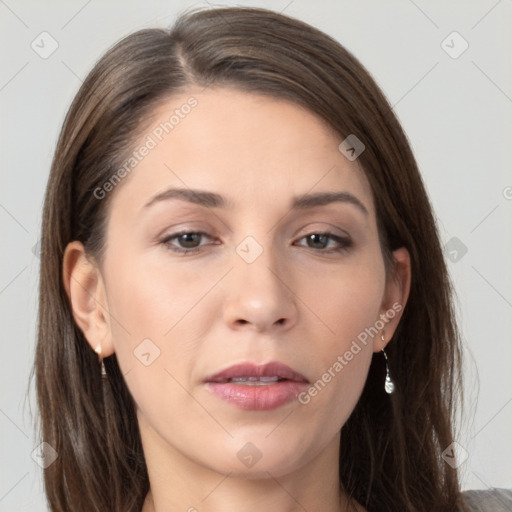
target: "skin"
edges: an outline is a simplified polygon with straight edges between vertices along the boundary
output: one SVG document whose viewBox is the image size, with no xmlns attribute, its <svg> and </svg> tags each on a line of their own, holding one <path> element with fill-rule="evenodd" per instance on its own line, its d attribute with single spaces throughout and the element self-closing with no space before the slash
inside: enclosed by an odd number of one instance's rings
<svg viewBox="0 0 512 512">
<path fill-rule="evenodd" d="M 115 353 L 135 402 L 151 486 L 142 512 L 175 510 L 316 511 L 364 510 L 357 504 L 350 505 L 339 485 L 338 460 L 341 428 L 356 405 L 365 382 L 373 353 L 382 350 L 392 337 L 402 313 L 397 313 L 367 345 L 305 406 L 295 400 L 271 411 L 247 411 L 226 403 L 206 389 L 203 378 L 240 362 L 282 361 L 315 383 L 351 345 L 359 333 L 370 327 L 395 303 L 405 306 L 410 286 L 410 261 L 406 249 L 395 250 L 395 277 L 386 276 L 371 188 L 357 160 L 351 162 L 337 149 L 342 139 L 312 113 L 292 103 L 226 88 L 192 89 L 159 106 L 152 119 L 153 125 L 140 141 L 193 95 L 199 103 L 137 166 L 114 191 L 108 217 L 106 258 L 100 264 L 85 253 L 81 242 L 69 243 L 64 256 L 64 282 L 77 323 L 92 347 L 106 357 Z M 171 186 L 217 192 L 233 203 L 230 208 L 209 208 L 178 199 L 160 201 L 145 209 L 146 202 Z M 292 198 L 300 194 L 341 191 L 355 195 L 367 210 L 367 215 L 350 202 L 337 202 L 304 210 L 290 210 Z M 209 236 L 195 239 L 200 251 L 182 255 L 167 248 L 187 246 L 177 238 L 162 244 L 162 240 L 184 228 L 193 232 L 206 232 Z M 263 252 L 250 264 L 235 249 L 248 235 L 257 241 Z M 134 356 L 134 350 L 148 338 L 161 352 L 148 367 Z M 251 468 L 242 464 L 236 453 L 250 441 L 262 456 Z M 348 247 L 331 238 L 314 244 L 306 235 L 327 231 L 353 241 Z M 154 345 L 146 345 L 146 352 L 155 353 Z"/>
</svg>

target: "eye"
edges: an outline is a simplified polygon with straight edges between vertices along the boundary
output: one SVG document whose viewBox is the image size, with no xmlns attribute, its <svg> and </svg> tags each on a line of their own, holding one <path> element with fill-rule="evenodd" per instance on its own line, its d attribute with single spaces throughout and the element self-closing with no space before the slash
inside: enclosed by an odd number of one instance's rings
<svg viewBox="0 0 512 512">
<path fill-rule="evenodd" d="M 183 232 L 175 233 L 168 236 L 161 240 L 161 243 L 168 249 L 180 254 L 187 254 L 199 251 L 202 246 L 207 244 L 201 242 L 204 238 L 212 240 L 210 236 L 204 232 L 185 231 Z M 311 233 L 301 238 L 299 241 L 306 240 L 306 245 L 298 244 L 318 251 L 330 253 L 331 252 L 340 252 L 346 250 L 352 246 L 352 241 L 347 237 L 341 237 L 329 232 L 322 232 L 320 233 Z"/>
<path fill-rule="evenodd" d="M 204 244 L 200 243 L 203 237 L 210 238 L 206 233 L 202 232 L 184 231 L 186 232 L 174 233 L 164 238 L 161 242 L 167 249 L 183 254 L 195 252 Z"/>
<path fill-rule="evenodd" d="M 340 252 L 346 250 L 352 246 L 352 241 L 347 237 L 341 237 L 328 232 L 324 232 L 320 233 L 311 233 L 301 238 L 300 240 L 306 240 L 307 247 L 324 252 Z"/>
</svg>

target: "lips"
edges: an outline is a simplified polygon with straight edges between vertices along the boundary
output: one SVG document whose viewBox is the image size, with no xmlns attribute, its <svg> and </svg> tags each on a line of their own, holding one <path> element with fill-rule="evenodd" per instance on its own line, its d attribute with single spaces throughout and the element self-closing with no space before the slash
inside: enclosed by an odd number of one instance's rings
<svg viewBox="0 0 512 512">
<path fill-rule="evenodd" d="M 296 382 L 309 383 L 305 377 L 288 366 L 278 362 L 272 362 L 262 365 L 258 365 L 251 363 L 244 363 L 232 366 L 212 376 L 205 379 L 205 382 L 226 383 L 234 380 L 239 381 L 246 379 L 255 382 L 259 380 L 263 382 L 270 382 L 273 380 L 286 380 Z"/>
<path fill-rule="evenodd" d="M 252 363 L 244 363 L 232 366 L 205 379 L 204 381 L 208 389 L 223 400 L 242 409 L 253 410 L 268 410 L 277 408 L 292 400 L 310 383 L 303 375 L 284 364 L 279 362 L 272 362 L 264 365 L 259 365 Z"/>
</svg>

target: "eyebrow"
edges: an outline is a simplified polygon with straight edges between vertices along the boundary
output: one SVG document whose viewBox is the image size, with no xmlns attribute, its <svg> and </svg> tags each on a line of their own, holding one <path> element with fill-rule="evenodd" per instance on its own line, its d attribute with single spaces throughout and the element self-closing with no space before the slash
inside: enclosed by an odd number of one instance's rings
<svg viewBox="0 0 512 512">
<path fill-rule="evenodd" d="M 233 203 L 223 196 L 216 193 L 206 191 L 180 188 L 171 188 L 156 195 L 148 202 L 144 205 L 144 209 L 148 208 L 158 202 L 174 199 L 178 199 L 209 208 L 232 208 Z M 368 211 L 364 204 L 355 196 L 348 192 L 320 192 L 322 193 L 306 194 L 295 197 L 292 202 L 291 210 L 303 210 L 326 205 L 333 203 L 347 203 L 356 207 L 366 216 L 368 216 Z"/>
</svg>

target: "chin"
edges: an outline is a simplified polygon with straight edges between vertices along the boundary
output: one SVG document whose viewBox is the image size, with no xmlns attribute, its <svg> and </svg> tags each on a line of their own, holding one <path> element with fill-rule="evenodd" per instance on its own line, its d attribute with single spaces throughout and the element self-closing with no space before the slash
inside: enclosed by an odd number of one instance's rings
<svg viewBox="0 0 512 512">
<path fill-rule="evenodd" d="M 230 441 L 229 445 L 215 451 L 210 460 L 220 461 L 212 469 L 223 474 L 229 473 L 231 477 L 255 480 L 260 479 L 268 479 L 270 475 L 274 477 L 279 477 L 294 472 L 308 461 L 304 443 L 299 439 L 295 442 L 284 443 L 285 436 L 276 436 L 271 440 L 272 434 L 268 437 L 268 429 L 264 434 L 252 432 L 255 435 L 239 436 Z M 307 452 L 315 451 L 308 447 Z"/>
</svg>

